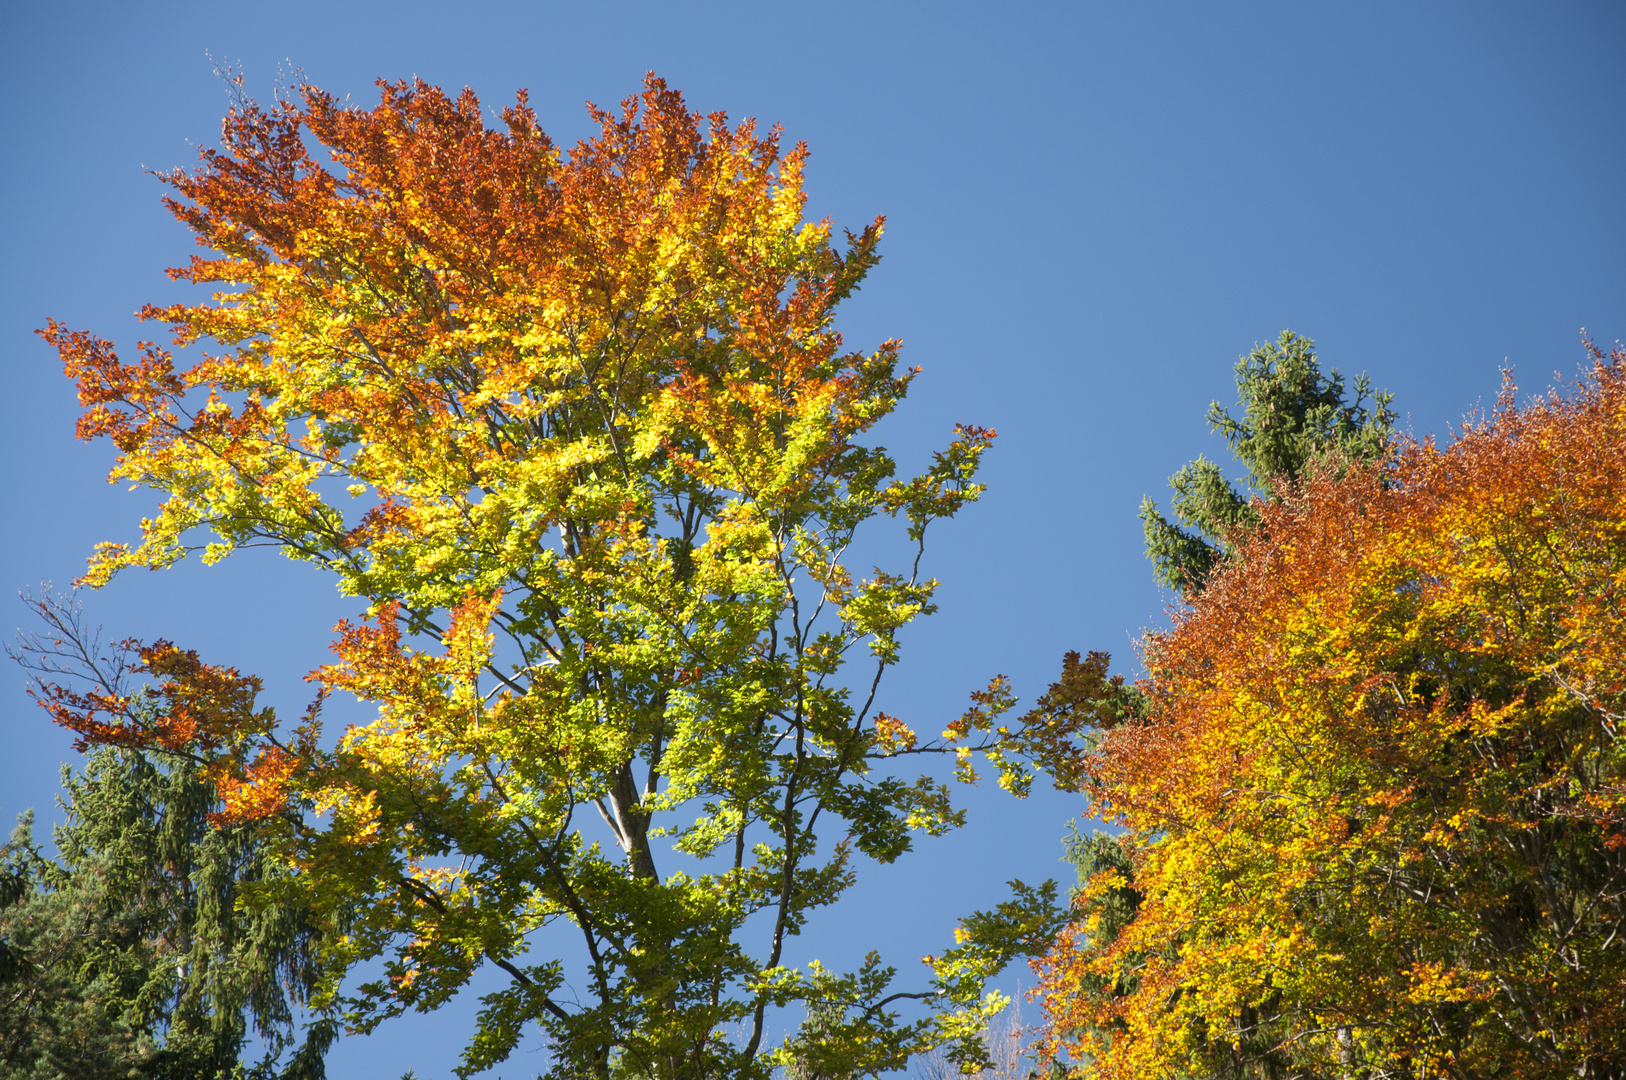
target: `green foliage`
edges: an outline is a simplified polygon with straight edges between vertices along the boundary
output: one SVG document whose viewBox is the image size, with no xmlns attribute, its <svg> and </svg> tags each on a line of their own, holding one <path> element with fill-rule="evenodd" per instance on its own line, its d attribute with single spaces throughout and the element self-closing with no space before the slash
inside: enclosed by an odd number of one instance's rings
<svg viewBox="0 0 1626 1080">
<path fill-rule="evenodd" d="M 844 1055 L 835 1062 L 830 1062 L 829 1045 L 843 1034 L 845 1009 L 832 1003 L 814 1002 L 808 1006 L 807 1015 L 795 1038 L 787 1043 L 786 1048 L 790 1060 L 783 1070 L 786 1080 L 849 1080 L 852 1074 Z"/>
<path fill-rule="evenodd" d="M 1188 598 L 1199 592 L 1218 562 L 1233 553 L 1235 532 L 1257 525 L 1258 515 L 1250 505 L 1250 495 L 1274 501 L 1315 462 L 1330 458 L 1358 461 L 1376 460 L 1386 452 L 1395 419 L 1389 392 L 1372 395 L 1365 374 L 1354 379 L 1354 402 L 1347 402 L 1344 380 L 1336 368 L 1323 375 L 1311 340 L 1285 329 L 1276 342 L 1255 347 L 1235 368 L 1242 418 L 1236 418 L 1216 400 L 1207 413 L 1211 429 L 1224 437 L 1237 461 L 1249 470 L 1241 490 L 1227 478 L 1219 465 L 1200 456 L 1170 478 L 1176 522 L 1167 520 L 1148 497 L 1140 505 L 1147 552 L 1159 581 Z"/>
<path fill-rule="evenodd" d="M 84 580 L 100 585 L 121 569 L 270 546 L 326 572 L 366 615 L 342 626 L 320 684 L 376 706 L 376 718 L 325 742 L 315 721 L 284 732 L 251 707 L 253 682 L 173 649 L 142 652 L 172 675 L 166 694 L 198 703 L 214 746 L 225 816 L 271 834 L 304 900 L 343 929 L 322 952 L 321 1000 L 363 1032 L 405 1012 L 436 1010 L 492 963 L 512 981 L 488 995 L 457 1072 L 471 1076 L 504 1061 L 526 1037 L 545 1040 L 556 1080 L 751 1078 L 803 1059 L 831 1076 L 895 1069 L 938 1042 L 976 1036 L 987 1007 L 973 985 L 1013 952 L 989 924 L 971 927 L 986 948 L 918 992 L 891 992 L 892 969 L 873 956 L 856 972 L 787 967 L 787 943 L 854 884 L 864 856 L 887 863 L 963 822 L 947 786 L 916 763 L 942 760 L 967 781 L 980 752 L 1018 796 L 1041 770 L 1070 785 L 1076 725 L 1104 690 L 1104 666 L 1078 660 L 1037 712 L 1006 721 L 1016 695 L 997 677 L 961 718 L 888 716 L 877 693 L 910 621 L 933 613 L 937 582 L 924 574 L 926 530 L 978 498 L 977 466 L 996 433 L 962 424 L 919 476 L 903 476 L 870 437 L 915 379 L 895 340 L 853 352 L 835 329 L 836 310 L 879 260 L 880 220 L 836 245 L 831 224 L 802 219 L 804 147 L 782 153 L 778 134 L 697 115 L 654 77 L 616 113 L 593 110 L 600 134 L 562 153 L 521 97 L 494 128 L 471 92 L 454 99 L 423 83 L 384 85 L 376 109 L 352 108 L 312 86 L 265 109 L 243 102 L 194 172 L 171 174 L 175 212 L 218 257 L 175 271 L 210 299 L 147 312 L 181 344 L 208 342 L 209 360 L 182 373 L 157 345 L 130 363 L 94 334 L 48 326 L 87 408 L 81 436 L 110 438 L 121 452 L 113 474 L 163 494 L 138 546 L 104 544 Z M 83 697 L 57 696 L 55 717 L 93 742 L 162 747 L 178 732 Z M 773 1010 L 829 1022 L 815 1041 L 772 1058 Z M 849 564 L 878 528 L 902 533 L 911 549 L 889 569 Z M 1026 894 L 1009 910 L 1031 932 L 1038 910 Z M 900 1014 L 899 1000 L 920 1001 L 925 1019 Z M 349 976 L 368 963 L 379 977 L 356 986 Z"/>
<path fill-rule="evenodd" d="M 93 752 L 79 774 L 63 768 L 65 824 L 53 830 L 58 857 L 44 855 L 32 836 L 32 814 L 25 814 L 0 859 L 0 1078 L 7 1080 L 95 1080 L 132 1077 L 169 1080 L 322 1080 L 324 1053 L 338 1032 L 332 1021 L 318 1020 L 299 1039 L 294 1009 L 312 985 L 312 930 L 299 909 L 274 903 L 244 908 L 245 894 L 282 874 L 248 827 L 211 828 L 208 817 L 218 805 L 213 788 L 187 757 L 109 748 Z M 253 1033 L 265 1049 L 263 1060 L 240 1062 Z"/>
</svg>

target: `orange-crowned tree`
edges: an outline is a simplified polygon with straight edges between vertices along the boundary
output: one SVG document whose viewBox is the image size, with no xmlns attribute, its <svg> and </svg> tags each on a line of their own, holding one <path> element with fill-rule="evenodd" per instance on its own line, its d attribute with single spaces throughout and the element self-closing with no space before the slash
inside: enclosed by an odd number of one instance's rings
<svg viewBox="0 0 1626 1080">
<path fill-rule="evenodd" d="M 1092 1076 L 1618 1077 L 1626 1066 L 1626 620 L 1626 353 L 1591 347 L 1593 370 L 1571 393 L 1517 406 L 1509 383 L 1494 415 L 1465 429 L 1449 448 L 1402 440 L 1387 466 L 1322 464 L 1253 510 L 1259 518 L 1167 632 L 1149 639 L 1143 707 L 1105 725 L 1083 772 L 1095 815 L 1125 830 L 1124 858 L 1097 857 L 1075 921 L 1041 964 L 1050 1045 Z"/>
</svg>

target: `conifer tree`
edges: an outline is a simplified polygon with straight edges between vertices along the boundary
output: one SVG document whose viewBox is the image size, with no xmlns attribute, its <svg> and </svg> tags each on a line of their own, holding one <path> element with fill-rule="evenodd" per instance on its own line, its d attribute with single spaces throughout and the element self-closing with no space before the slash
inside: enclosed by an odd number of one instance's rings
<svg viewBox="0 0 1626 1080">
<path fill-rule="evenodd" d="M 218 822 L 219 796 L 195 755 L 196 744 L 182 742 L 167 752 L 109 745 L 93 751 L 77 773 L 64 765 L 61 805 L 67 820 L 53 830 L 57 855 L 46 854 L 32 836 L 33 813 L 24 814 L 9 843 L 0 848 L 0 1077 L 4 1080 L 322 1080 L 324 1054 L 338 1032 L 331 1020 L 317 1019 L 301 1036 L 296 1011 L 314 985 L 315 930 L 304 909 L 269 896 L 286 872 L 275 862 L 253 826 Z M 102 650 L 86 639 L 76 608 L 38 604 L 52 630 L 19 653 L 24 662 L 60 678 L 70 673 L 92 677 L 80 694 L 112 693 L 128 664 L 120 649 Z M 128 694 L 133 708 L 153 722 L 161 711 L 181 711 L 150 689 Z M 256 1036 L 264 1056 L 248 1064 L 242 1060 Z M 269 895 L 249 903 L 256 887 Z"/>
<path fill-rule="evenodd" d="M 1344 380 L 1336 368 L 1323 375 L 1312 340 L 1285 329 L 1276 342 L 1257 346 L 1235 365 L 1241 418 L 1236 418 L 1216 400 L 1209 407 L 1210 428 L 1224 437 L 1237 461 L 1249 470 L 1241 488 L 1232 482 L 1218 464 L 1200 456 L 1172 476 L 1174 523 L 1164 517 L 1150 498 L 1143 500 L 1140 514 L 1157 580 L 1189 599 L 1203 586 L 1217 564 L 1233 552 L 1236 531 L 1256 526 L 1259 516 L 1249 503 L 1253 494 L 1274 502 L 1313 462 L 1330 457 L 1366 462 L 1380 457 L 1388 446 L 1395 415 L 1390 409 L 1391 393 L 1371 395 L 1369 379 L 1363 374 L 1354 380 L 1354 401 L 1347 401 Z"/>
</svg>

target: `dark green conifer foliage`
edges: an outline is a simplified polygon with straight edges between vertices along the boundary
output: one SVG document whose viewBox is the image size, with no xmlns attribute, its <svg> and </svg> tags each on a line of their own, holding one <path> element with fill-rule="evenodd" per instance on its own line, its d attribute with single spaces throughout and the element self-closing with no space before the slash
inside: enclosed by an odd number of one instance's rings
<svg viewBox="0 0 1626 1080">
<path fill-rule="evenodd" d="M 1170 480 L 1177 523 L 1167 520 L 1149 497 L 1140 507 L 1148 554 L 1160 582 L 1189 598 L 1201 589 L 1216 565 L 1232 551 L 1232 535 L 1258 521 L 1250 498 L 1274 499 L 1314 461 L 1325 459 L 1374 460 L 1386 452 L 1395 419 L 1389 392 L 1372 395 L 1366 375 L 1354 379 L 1354 401 L 1347 401 L 1344 380 L 1336 368 L 1323 375 L 1312 342 L 1288 330 L 1273 343 L 1257 346 L 1238 361 L 1235 369 L 1241 418 L 1236 418 L 1216 400 L 1207 413 L 1211 429 L 1222 435 L 1248 474 L 1241 489 L 1226 477 L 1218 464 L 1201 457 L 1183 467 Z"/>
<path fill-rule="evenodd" d="M 54 860 L 41 852 L 31 834 L 31 815 L 25 815 L 3 852 L 7 904 L 0 912 L 6 967 L 0 976 L 0 1076 L 8 1080 L 89 1080 L 136 1077 L 158 1080 L 320 1080 L 323 1056 L 336 1031 L 320 1020 L 299 1046 L 293 1009 L 313 986 L 312 934 L 299 911 L 277 904 L 239 910 L 244 887 L 281 873 L 248 828 L 211 828 L 206 817 L 217 806 L 213 790 L 190 760 L 107 748 L 90 755 L 80 774 L 64 769 L 66 823 L 53 831 L 59 854 Z M 252 1031 L 260 1036 L 268 1055 L 252 1066 L 239 1063 Z"/>
<path fill-rule="evenodd" d="M 218 827 L 209 820 L 220 800 L 188 745 L 172 754 L 106 747 L 88 755 L 80 772 L 63 767 L 64 824 L 54 829 L 55 858 L 42 851 L 32 835 L 33 812 L 24 814 L 9 843 L 0 847 L 0 1080 L 323 1080 L 323 1056 L 338 1033 L 333 1021 L 319 1018 L 302 1030 L 296 1012 L 314 990 L 316 934 L 303 909 L 276 902 L 273 894 L 282 870 L 252 824 Z M 150 720 L 164 704 L 159 694 L 124 688 L 120 647 L 107 654 L 81 624 L 77 605 L 34 602 L 51 632 L 28 639 L 14 656 L 40 675 L 88 682 Z M 251 1049 L 264 1056 L 249 1064 L 240 1059 Z M 267 894 L 243 903 L 257 886 Z"/>
</svg>

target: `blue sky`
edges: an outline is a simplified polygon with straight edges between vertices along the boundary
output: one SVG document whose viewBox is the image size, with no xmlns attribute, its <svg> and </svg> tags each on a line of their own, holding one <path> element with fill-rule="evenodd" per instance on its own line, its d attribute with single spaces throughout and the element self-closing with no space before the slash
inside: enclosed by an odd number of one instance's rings
<svg viewBox="0 0 1626 1080">
<path fill-rule="evenodd" d="M 1004 671 L 1028 698 L 1045 687 L 1065 649 L 1108 649 L 1132 673 L 1135 638 L 1167 609 L 1142 554 L 1136 504 L 1196 453 L 1225 454 L 1202 420 L 1209 400 L 1232 401 L 1235 357 L 1289 327 L 1317 340 L 1324 362 L 1391 390 L 1410 431 L 1446 435 L 1472 408 L 1493 402 L 1506 364 L 1528 392 L 1578 368 L 1582 326 L 1602 342 L 1626 336 L 1626 9 L 1615 3 L 1119 4 L 344 3 L 4 3 L 0 10 L 3 63 L 0 338 L 3 475 L 0 586 L 69 582 L 96 541 L 131 539 L 152 497 L 104 483 L 110 447 L 74 442 L 75 401 L 52 353 L 31 334 L 49 315 L 128 344 L 142 333 L 130 314 L 143 303 L 185 295 L 161 271 L 190 254 L 190 236 L 164 212 L 151 171 L 186 165 L 215 138 L 227 98 L 209 59 L 239 64 L 251 92 L 266 98 L 289 61 L 316 84 L 370 105 L 377 76 L 472 87 L 493 112 L 525 86 L 547 130 L 567 145 L 590 131 L 582 102 L 615 103 L 654 69 L 701 110 L 755 116 L 810 144 L 809 211 L 851 228 L 886 213 L 884 261 L 843 315 L 848 342 L 862 348 L 896 336 L 925 374 L 879 438 L 906 464 L 919 464 L 959 420 L 999 428 L 984 500 L 936 535 L 929 570 L 943 581 L 940 613 L 911 631 L 884 708 L 926 729 L 960 710 L 967 691 Z M 265 677 L 270 702 L 298 711 L 336 619 L 357 613 L 313 570 L 261 552 L 219 565 L 122 578 L 87 600 L 91 617 L 117 636 L 167 637 Z M 852 900 L 814 922 L 803 955 L 845 965 L 877 946 L 913 980 L 918 955 L 944 947 L 955 916 L 998 899 L 1004 880 L 1058 875 L 1059 837 L 1080 806 L 1048 792 L 1018 804 L 989 789 L 971 796 L 972 825 L 889 868 L 868 869 Z M 0 816 L 50 804 L 69 744 L 23 696 L 20 672 L 0 674 Z M 334 1076 L 446 1075 L 468 1012 L 398 1022 L 336 1051 Z"/>
</svg>

